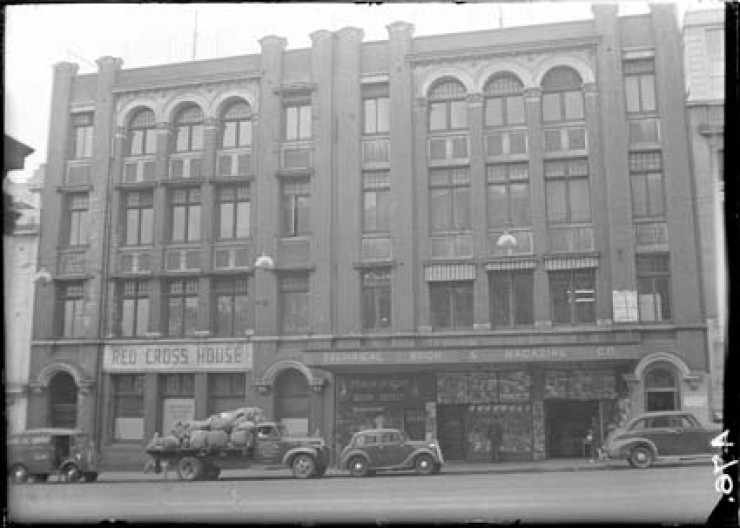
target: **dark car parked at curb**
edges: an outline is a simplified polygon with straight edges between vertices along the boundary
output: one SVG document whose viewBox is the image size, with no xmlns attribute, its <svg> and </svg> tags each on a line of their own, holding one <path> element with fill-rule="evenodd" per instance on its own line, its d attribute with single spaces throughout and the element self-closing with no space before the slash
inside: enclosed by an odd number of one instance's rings
<svg viewBox="0 0 740 528">
<path fill-rule="evenodd" d="M 680 411 L 667 411 L 646 413 L 638 416 L 629 421 L 624 428 L 617 429 L 609 433 L 604 450 L 608 459 L 626 459 L 633 468 L 648 468 L 656 461 L 674 461 L 706 458 L 716 454 L 716 449 L 711 446 L 711 440 L 719 434 L 720 430 L 708 429 L 701 425 L 692 413 Z"/>
<path fill-rule="evenodd" d="M 361 477 L 371 475 L 378 471 L 414 470 L 421 475 L 429 475 L 439 473 L 444 462 L 442 452 L 436 440 L 424 441 L 410 441 L 403 431 L 396 429 L 372 429 L 358 432 L 353 435 L 348 446 L 343 449 L 340 458 L 340 469 L 348 470 L 352 476 Z"/>
<path fill-rule="evenodd" d="M 7 462 L 8 474 L 12 482 L 18 484 L 32 480 L 36 482 L 46 482 L 50 474 L 58 474 L 62 480 L 69 482 L 83 481 L 88 482 L 96 482 L 98 475 L 98 455 L 94 443 L 88 434 L 73 429 L 51 428 L 33 429 L 8 435 L 7 444 Z"/>
</svg>

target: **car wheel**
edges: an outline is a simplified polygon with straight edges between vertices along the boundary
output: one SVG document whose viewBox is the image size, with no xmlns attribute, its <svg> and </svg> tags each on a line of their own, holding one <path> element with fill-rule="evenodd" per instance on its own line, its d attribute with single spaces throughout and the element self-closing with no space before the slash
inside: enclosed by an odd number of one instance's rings
<svg viewBox="0 0 740 528">
<path fill-rule="evenodd" d="M 435 463 L 432 457 L 426 454 L 423 454 L 416 457 L 414 464 L 416 471 L 419 475 L 430 475 L 434 473 L 435 467 Z"/>
<path fill-rule="evenodd" d="M 67 464 L 62 470 L 62 476 L 64 481 L 73 483 L 78 481 L 82 478 L 82 474 L 78 468 L 75 464 Z"/>
<path fill-rule="evenodd" d="M 20 484 L 24 483 L 28 481 L 29 475 L 27 468 L 21 464 L 16 464 L 11 470 L 11 481 L 15 484 Z"/>
<path fill-rule="evenodd" d="M 83 478 L 84 482 L 91 483 L 96 482 L 98 478 L 98 473 L 92 472 L 88 472 L 83 475 Z"/>
<path fill-rule="evenodd" d="M 310 478 L 316 473 L 316 462 L 310 455 L 304 454 L 299 454 L 293 458 L 291 467 L 294 477 L 298 479 L 303 479 Z"/>
<path fill-rule="evenodd" d="M 642 469 L 650 467 L 652 465 L 654 457 L 652 451 L 647 446 L 637 446 L 631 450 L 628 461 L 632 467 Z"/>
<path fill-rule="evenodd" d="M 179 460 L 177 467 L 177 471 L 178 475 L 181 480 L 190 481 L 198 480 L 203 474 L 203 463 L 198 459 L 194 457 L 185 457 Z"/>
<path fill-rule="evenodd" d="M 355 477 L 363 477 L 368 475 L 369 473 L 367 461 L 362 457 L 357 456 L 351 459 L 348 464 L 348 468 L 351 475 Z"/>
</svg>

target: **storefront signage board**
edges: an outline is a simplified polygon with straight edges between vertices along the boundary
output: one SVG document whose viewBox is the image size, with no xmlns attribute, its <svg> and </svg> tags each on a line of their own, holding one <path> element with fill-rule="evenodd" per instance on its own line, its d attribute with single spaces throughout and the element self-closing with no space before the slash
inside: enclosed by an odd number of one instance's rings
<svg viewBox="0 0 740 528">
<path fill-rule="evenodd" d="M 569 347 L 494 348 L 488 349 L 405 350 L 351 351 L 323 351 L 319 352 L 307 351 L 305 355 L 307 365 L 316 366 L 349 365 L 412 364 L 475 363 L 559 362 L 613 359 L 638 359 L 643 355 L 639 346 L 625 346 Z"/>
<path fill-rule="evenodd" d="M 252 369 L 252 344 L 221 342 L 209 344 L 178 343 L 174 344 L 132 344 L 110 345 L 104 347 L 103 370 L 110 373 L 143 372 L 201 372 L 205 371 L 226 372 L 241 372 Z"/>
</svg>

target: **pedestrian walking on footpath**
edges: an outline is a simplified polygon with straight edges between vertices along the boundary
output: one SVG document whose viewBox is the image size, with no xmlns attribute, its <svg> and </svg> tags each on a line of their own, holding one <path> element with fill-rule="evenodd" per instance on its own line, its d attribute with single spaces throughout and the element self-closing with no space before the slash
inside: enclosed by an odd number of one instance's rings
<svg viewBox="0 0 740 528">
<path fill-rule="evenodd" d="M 502 426 L 498 420 L 496 420 L 488 427 L 488 437 L 491 448 L 491 462 L 496 463 L 500 462 L 500 447 L 502 443 L 504 430 Z"/>
<path fill-rule="evenodd" d="M 594 463 L 596 461 L 595 438 L 594 432 L 592 428 L 589 428 L 585 436 L 583 441 L 584 445 L 584 456 L 588 459 L 590 463 Z"/>
</svg>

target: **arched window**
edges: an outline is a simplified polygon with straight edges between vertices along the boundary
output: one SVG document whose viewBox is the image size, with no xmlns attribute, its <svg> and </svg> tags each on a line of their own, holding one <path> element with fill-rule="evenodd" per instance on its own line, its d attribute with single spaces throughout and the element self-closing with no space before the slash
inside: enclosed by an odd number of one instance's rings
<svg viewBox="0 0 740 528">
<path fill-rule="evenodd" d="M 679 401 L 679 389 L 676 377 L 670 369 L 659 367 L 648 371 L 645 376 L 645 408 L 647 412 L 654 411 L 662 411 L 679 410 L 680 406 Z"/>
<path fill-rule="evenodd" d="M 243 101 L 236 101 L 226 107 L 222 115 L 222 125 L 221 148 L 241 148 L 250 147 L 252 143 L 252 132 L 251 113 L 249 105 Z"/>
<path fill-rule="evenodd" d="M 203 150 L 203 114 L 199 107 L 195 105 L 188 105 L 181 110 L 176 117 L 173 132 L 173 144 L 175 152 L 186 152 Z"/>
<path fill-rule="evenodd" d="M 517 77 L 509 73 L 495 75 L 484 87 L 485 103 L 485 126 L 491 126 L 516 125 L 525 124 L 525 115 L 522 83 Z"/>
<path fill-rule="evenodd" d="M 441 131 L 467 128 L 467 118 L 466 91 L 464 87 L 459 81 L 449 79 L 436 83 L 429 92 L 429 131 Z"/>
<path fill-rule="evenodd" d="M 132 156 L 151 154 L 156 153 L 155 115 L 151 109 L 145 108 L 136 112 L 131 119 L 129 123 L 127 136 L 128 142 L 128 154 Z"/>
<path fill-rule="evenodd" d="M 542 99 L 543 121 L 548 122 L 580 120 L 584 120 L 584 106 L 581 77 L 576 71 L 568 67 L 561 66 L 552 69 L 545 76 L 542 82 Z"/>
</svg>

